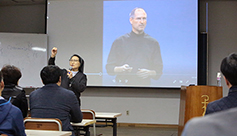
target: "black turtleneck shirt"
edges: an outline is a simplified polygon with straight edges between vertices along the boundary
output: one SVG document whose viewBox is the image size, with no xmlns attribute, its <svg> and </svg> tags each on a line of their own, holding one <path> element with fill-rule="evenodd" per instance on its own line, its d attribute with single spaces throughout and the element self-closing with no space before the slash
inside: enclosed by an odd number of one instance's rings
<svg viewBox="0 0 237 136">
<path fill-rule="evenodd" d="M 123 83 L 126 80 L 128 84 L 135 84 L 133 85 L 139 84 L 137 85 L 146 84 L 144 85 L 150 84 L 150 78 L 144 79 L 139 79 L 139 77 L 135 73 L 139 70 L 137 69 L 142 69 L 155 70 L 157 74 L 153 78 L 158 80 L 162 73 L 163 68 L 163 64 L 161 56 L 159 43 L 153 38 L 147 34 L 146 33 L 140 34 L 135 34 L 132 30 L 132 32 L 126 34 L 116 39 L 113 43 L 107 60 L 106 69 L 108 74 L 111 75 L 116 75 L 115 71 L 114 73 L 114 68 L 117 66 L 121 66 L 125 64 L 127 64 L 131 67 L 133 68 L 131 73 L 117 73 L 116 80 Z"/>
</svg>

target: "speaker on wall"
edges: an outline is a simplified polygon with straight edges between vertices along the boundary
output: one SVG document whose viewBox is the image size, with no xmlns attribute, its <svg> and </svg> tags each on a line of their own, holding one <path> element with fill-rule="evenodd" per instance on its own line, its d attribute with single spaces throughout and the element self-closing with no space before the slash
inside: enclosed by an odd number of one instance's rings
<svg viewBox="0 0 237 136">
<path fill-rule="evenodd" d="M 208 53 L 207 55 L 208 49 L 208 36 L 207 32 L 202 32 L 199 34 L 199 38 L 198 53 L 198 85 L 207 85 L 207 74 L 208 62 L 207 60 L 208 56 L 207 58 Z"/>
</svg>

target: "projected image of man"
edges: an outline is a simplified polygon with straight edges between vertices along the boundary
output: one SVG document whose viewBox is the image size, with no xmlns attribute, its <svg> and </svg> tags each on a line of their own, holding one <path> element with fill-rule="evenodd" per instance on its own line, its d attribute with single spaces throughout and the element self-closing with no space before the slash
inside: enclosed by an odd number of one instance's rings
<svg viewBox="0 0 237 136">
<path fill-rule="evenodd" d="M 131 11 L 129 20 L 132 27 L 132 31 L 116 39 L 113 43 L 107 60 L 106 68 L 108 75 L 116 75 L 116 83 L 130 85 L 150 85 L 151 81 L 151 77 L 156 80 L 159 79 L 162 73 L 163 67 L 162 56 L 161 58 L 160 47 L 158 41 L 149 35 L 144 32 L 147 22 L 147 14 L 144 9 L 140 8 L 136 8 Z"/>
</svg>

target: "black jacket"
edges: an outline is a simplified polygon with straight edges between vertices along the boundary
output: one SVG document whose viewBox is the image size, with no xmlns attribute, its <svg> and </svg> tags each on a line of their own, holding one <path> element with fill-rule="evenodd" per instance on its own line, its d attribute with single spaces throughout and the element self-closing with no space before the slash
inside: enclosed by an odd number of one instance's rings
<svg viewBox="0 0 237 136">
<path fill-rule="evenodd" d="M 2 97 L 3 97 L 7 100 L 9 100 L 10 97 L 12 97 L 11 99 L 11 103 L 20 109 L 22 113 L 24 119 L 27 115 L 28 109 L 28 103 L 26 98 L 25 91 L 24 89 L 18 86 L 11 84 L 13 85 L 5 85 L 4 90 L 2 92 Z"/>
<path fill-rule="evenodd" d="M 78 72 L 73 78 L 69 79 L 67 75 L 67 70 L 65 69 L 61 69 L 61 85 L 62 87 L 70 90 L 74 92 L 77 97 L 78 101 L 79 101 L 79 105 L 81 105 L 80 98 L 81 94 L 86 88 L 87 82 L 87 78 L 85 74 L 80 71 L 78 71 Z M 55 58 L 51 58 L 50 56 L 50 59 L 48 61 L 48 65 L 55 65 Z"/>
</svg>

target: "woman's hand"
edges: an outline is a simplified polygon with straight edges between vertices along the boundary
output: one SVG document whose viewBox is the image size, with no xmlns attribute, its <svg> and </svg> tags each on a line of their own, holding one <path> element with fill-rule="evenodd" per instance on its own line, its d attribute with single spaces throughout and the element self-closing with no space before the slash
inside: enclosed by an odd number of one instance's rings
<svg viewBox="0 0 237 136">
<path fill-rule="evenodd" d="M 54 58 L 56 56 L 57 52 L 57 48 L 55 47 L 53 47 L 51 51 L 51 57 Z"/>
<path fill-rule="evenodd" d="M 69 70 L 67 70 L 67 75 L 70 80 L 73 76 L 71 71 Z"/>
</svg>

